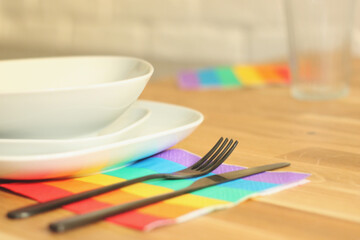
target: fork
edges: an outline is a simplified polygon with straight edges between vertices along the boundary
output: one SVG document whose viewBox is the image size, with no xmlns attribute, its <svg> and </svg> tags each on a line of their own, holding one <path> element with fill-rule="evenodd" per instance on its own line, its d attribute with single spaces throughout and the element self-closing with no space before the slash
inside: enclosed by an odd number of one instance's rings
<svg viewBox="0 0 360 240">
<path fill-rule="evenodd" d="M 8 218 L 16 219 L 25 218 L 44 212 L 58 208 L 64 205 L 89 198 L 127 186 L 136 183 L 148 180 L 161 178 L 166 179 L 183 179 L 201 176 L 211 172 L 223 163 L 237 146 L 238 141 L 228 140 L 228 137 L 224 140 L 222 136 L 213 147 L 200 159 L 192 165 L 184 169 L 171 173 L 161 173 L 148 175 L 123 182 L 113 184 L 103 187 L 87 191 L 61 198 L 41 203 L 39 203 L 28 206 L 11 211 L 7 213 Z"/>
</svg>

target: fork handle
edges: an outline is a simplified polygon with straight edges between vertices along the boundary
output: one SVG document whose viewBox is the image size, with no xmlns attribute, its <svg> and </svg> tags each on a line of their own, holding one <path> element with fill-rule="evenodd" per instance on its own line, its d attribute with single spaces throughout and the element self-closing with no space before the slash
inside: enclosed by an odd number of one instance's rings
<svg viewBox="0 0 360 240">
<path fill-rule="evenodd" d="M 56 222 L 51 223 L 49 226 L 51 231 L 56 232 L 62 232 L 93 223 L 108 217 L 125 212 L 139 208 L 154 203 L 177 196 L 196 190 L 196 188 L 189 186 L 189 187 L 179 190 L 156 196 L 135 201 L 136 202 L 131 202 L 106 208 L 99 210 L 76 216 L 67 218 Z"/>
<path fill-rule="evenodd" d="M 65 197 L 48 201 L 47 202 L 39 203 L 28 206 L 11 211 L 7 213 L 8 218 L 16 219 L 25 218 L 44 212 L 46 212 L 58 208 L 67 204 L 82 200 L 102 194 L 108 192 L 127 186 L 132 184 L 141 182 L 152 179 L 161 178 L 165 178 L 164 174 L 153 174 L 141 177 L 118 183 L 113 184 L 95 189 L 79 193 Z"/>
</svg>

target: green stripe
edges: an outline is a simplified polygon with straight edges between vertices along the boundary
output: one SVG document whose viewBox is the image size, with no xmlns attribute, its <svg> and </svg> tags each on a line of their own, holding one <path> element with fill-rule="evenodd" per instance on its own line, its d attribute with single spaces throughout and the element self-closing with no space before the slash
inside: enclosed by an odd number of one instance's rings
<svg viewBox="0 0 360 240">
<path fill-rule="evenodd" d="M 139 168 L 125 167 L 127 168 L 122 168 L 111 172 L 107 172 L 106 175 L 108 175 L 125 179 L 132 179 L 143 176 L 157 173 L 157 172 L 147 169 L 143 168 Z"/>
<path fill-rule="evenodd" d="M 249 191 L 242 189 L 234 189 L 217 186 L 213 186 L 206 188 L 202 189 L 192 192 L 192 194 L 205 197 L 232 202 L 236 202 L 243 198 L 244 198 L 254 193 L 253 191 Z"/>
<path fill-rule="evenodd" d="M 235 75 L 230 67 L 220 67 L 222 68 L 217 68 L 215 71 L 218 76 L 220 80 L 220 81 L 224 87 L 236 86 L 240 86 L 242 85 L 241 83 Z"/>
<path fill-rule="evenodd" d="M 193 181 L 192 181 L 188 179 L 169 180 L 164 180 L 154 179 L 155 180 L 151 180 L 145 181 L 145 183 L 157 186 L 159 186 L 175 190 L 179 190 L 183 188 L 187 187 L 192 184 Z"/>
</svg>

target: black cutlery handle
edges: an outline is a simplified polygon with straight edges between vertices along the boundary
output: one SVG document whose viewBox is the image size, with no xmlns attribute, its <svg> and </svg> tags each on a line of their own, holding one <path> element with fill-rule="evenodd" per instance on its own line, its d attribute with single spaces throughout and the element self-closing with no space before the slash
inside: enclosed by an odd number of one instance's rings
<svg viewBox="0 0 360 240">
<path fill-rule="evenodd" d="M 83 192 L 66 197 L 52 200 L 47 202 L 39 203 L 25 207 L 11 211 L 7 213 L 8 218 L 15 219 L 26 218 L 37 214 L 55 209 L 67 204 L 82 200 L 102 194 L 108 192 L 130 185 L 135 183 L 142 182 L 147 180 L 159 178 L 163 178 L 165 174 L 153 174 L 145 176 L 122 182 L 118 183 Z"/>
<path fill-rule="evenodd" d="M 49 226 L 51 231 L 56 232 L 62 232 L 92 223 L 93 223 L 111 216 L 125 212 L 154 203 L 170 198 L 181 195 L 194 190 L 189 187 L 177 191 L 148 198 L 143 199 L 136 201 L 114 206 L 107 208 L 76 216 L 61 220 L 57 222 L 51 223 Z"/>
<path fill-rule="evenodd" d="M 208 177 L 202 178 L 194 182 L 189 186 L 185 188 L 172 192 L 148 198 L 111 207 L 72 217 L 56 222 L 50 224 L 50 229 L 54 232 L 63 232 L 75 228 L 99 221 L 108 217 L 125 212 L 141 207 L 164 200 L 207 187 L 230 181 L 262 172 L 277 169 L 291 165 L 288 163 L 278 163 L 276 164 L 271 164 L 252 168 L 235 171 L 230 172 L 218 175 L 213 175 Z"/>
</svg>

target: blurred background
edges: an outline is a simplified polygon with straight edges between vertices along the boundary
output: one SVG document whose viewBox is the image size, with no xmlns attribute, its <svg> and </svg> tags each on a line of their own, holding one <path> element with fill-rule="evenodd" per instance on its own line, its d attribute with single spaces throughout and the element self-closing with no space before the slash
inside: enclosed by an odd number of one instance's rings
<svg viewBox="0 0 360 240">
<path fill-rule="evenodd" d="M 172 75 L 182 69 L 208 66 L 229 65 L 240 63 L 252 64 L 286 60 L 288 56 L 286 26 L 284 15 L 283 0 L 0 0 L 0 59 L 8 59 L 63 55 L 104 54 L 127 55 L 144 58 L 153 63 L 156 70 L 155 77 Z M 357 15 L 360 11 L 360 4 L 356 3 L 354 27 L 352 37 L 352 54 L 356 57 L 360 57 L 360 19 Z"/>
</svg>

